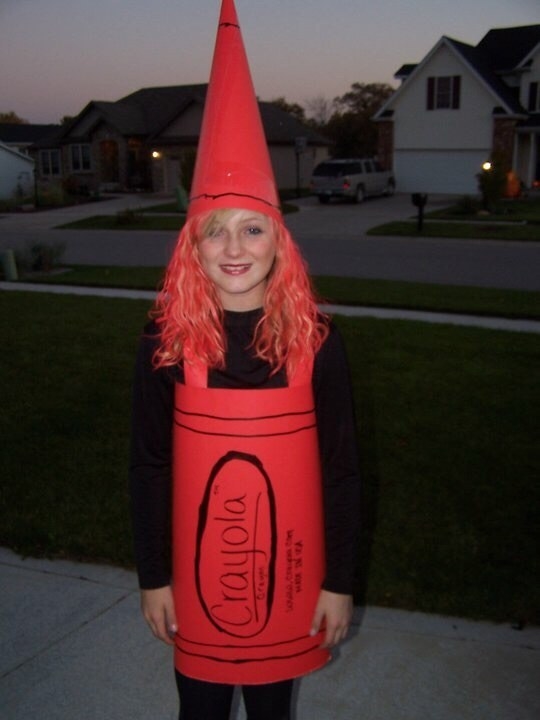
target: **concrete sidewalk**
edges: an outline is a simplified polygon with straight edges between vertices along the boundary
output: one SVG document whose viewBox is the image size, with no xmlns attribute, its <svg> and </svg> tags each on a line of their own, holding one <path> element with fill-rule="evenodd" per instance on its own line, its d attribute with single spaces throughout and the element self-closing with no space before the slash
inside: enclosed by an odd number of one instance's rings
<svg viewBox="0 0 540 720">
<path fill-rule="evenodd" d="M 0 716 L 5 720 L 174 720 L 178 715 L 170 649 L 154 639 L 140 615 L 135 574 L 117 568 L 60 561 L 22 559 L 9 550 L 0 548 L 0 626 L 2 649 L 0 664 Z M 540 715 L 540 628 L 513 629 L 506 626 L 378 608 L 356 608 L 352 634 L 328 667 L 299 681 L 296 690 L 296 720 L 536 720 Z M 234 720 L 246 718 L 238 699 L 233 716 Z"/>
<path fill-rule="evenodd" d="M 396 308 L 384 308 L 338 305 L 322 305 L 321 309 L 329 314 L 386 319 L 395 319 L 442 324 L 449 324 L 517 332 L 540 333 L 540 321 L 469 315 L 454 313 L 443 313 L 407 310 Z M 68 294 L 83 296 L 96 296 L 116 298 L 153 300 L 156 292 L 116 288 L 101 288 L 15 282 L 0 282 L 0 291 L 20 291 L 41 293 Z"/>
</svg>

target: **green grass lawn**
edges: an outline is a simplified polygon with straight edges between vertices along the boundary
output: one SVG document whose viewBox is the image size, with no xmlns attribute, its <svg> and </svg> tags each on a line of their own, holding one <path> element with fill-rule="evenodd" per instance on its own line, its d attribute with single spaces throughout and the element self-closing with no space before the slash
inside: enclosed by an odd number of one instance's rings
<svg viewBox="0 0 540 720">
<path fill-rule="evenodd" d="M 496 203 L 495 210 L 488 215 L 490 221 L 519 221 L 540 223 L 540 197 L 530 197 L 532 198 L 503 199 Z M 465 219 L 469 221 L 486 221 L 486 216 L 482 211 L 481 201 L 467 197 L 463 197 L 455 204 L 442 209 L 426 213 L 426 218 L 443 219 Z"/>
<path fill-rule="evenodd" d="M 359 602 L 503 621 L 537 623 L 540 604 L 537 550 L 540 464 L 536 440 L 540 398 L 540 385 L 536 380 L 540 351 L 539 336 L 397 321 L 337 318 L 349 350 L 359 429 L 365 502 L 356 595 Z M 127 504 L 127 469 L 131 375 L 136 343 L 148 309 L 148 302 L 5 292 L 0 294 L 0 315 L 2 319 L 0 425 L 3 451 L 0 455 L 0 543 L 24 554 L 76 558 L 130 566 L 131 546 Z"/>
<path fill-rule="evenodd" d="M 476 199 L 466 196 L 453 205 L 426 213 L 422 232 L 418 233 L 416 220 L 390 222 L 371 228 L 367 234 L 378 236 L 413 236 L 440 237 L 456 239 L 486 239 L 528 241 L 540 241 L 540 201 L 537 197 L 509 200 L 502 200 L 497 203 L 494 211 L 486 214 L 482 210 L 481 202 Z"/>
<path fill-rule="evenodd" d="M 128 214 L 110 215 L 98 215 L 76 221 L 59 226 L 57 229 L 98 230 L 146 231 L 178 231 L 182 228 L 185 221 L 185 215 L 178 214 L 174 215 L 162 215 L 139 211 L 135 211 Z"/>
<path fill-rule="evenodd" d="M 401 282 L 327 276 L 318 276 L 313 278 L 318 292 L 322 298 L 331 303 L 398 308 L 524 318 L 540 318 L 540 292 L 534 292 L 407 282 Z M 42 282 L 100 287 L 132 288 L 154 290 L 159 286 L 164 268 L 154 267 L 76 266 L 67 269 L 61 274 L 45 274 L 28 278 L 34 282 Z"/>
<path fill-rule="evenodd" d="M 96 215 L 58 226 L 57 229 L 98 230 L 151 231 L 178 231 L 183 227 L 186 218 L 185 213 L 178 212 L 176 203 L 166 203 L 150 207 L 129 209 L 112 215 Z M 298 211 L 298 207 L 290 203 L 282 203 L 281 210 L 284 215 Z"/>
<path fill-rule="evenodd" d="M 422 231 L 418 233 L 416 221 L 396 221 L 383 224 L 369 229 L 366 235 L 379 236 L 435 237 L 458 239 L 472 239 L 518 241 L 540 241 L 540 225 L 518 224 L 507 224 L 493 221 L 473 222 L 440 222 L 434 221 L 424 222 Z"/>
</svg>

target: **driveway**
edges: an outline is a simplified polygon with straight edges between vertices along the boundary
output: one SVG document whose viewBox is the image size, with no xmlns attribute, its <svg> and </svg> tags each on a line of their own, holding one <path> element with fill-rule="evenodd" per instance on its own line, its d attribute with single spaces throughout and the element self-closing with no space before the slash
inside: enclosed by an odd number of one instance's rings
<svg viewBox="0 0 540 720">
<path fill-rule="evenodd" d="M 286 216 L 287 223 L 307 259 L 311 273 L 372 279 L 400 280 L 444 284 L 529 290 L 540 290 L 540 243 L 475 240 L 461 240 L 437 238 L 387 237 L 368 236 L 364 233 L 373 226 L 387 222 L 416 217 L 416 210 L 412 205 L 409 195 L 398 194 L 390 198 L 372 198 L 359 205 L 338 203 L 320 206 L 313 197 L 301 202 L 301 213 Z M 427 211 L 446 206 L 455 199 L 450 196 L 432 196 L 428 202 Z"/>
<path fill-rule="evenodd" d="M 298 200 L 300 212 L 286 216 L 286 223 L 300 246 L 312 273 L 354 277 L 527 290 L 540 290 L 540 243 L 437 239 L 424 237 L 420 238 L 371 237 L 364 235 L 367 229 L 383 222 L 414 217 L 415 211 L 409 195 L 397 194 L 390 198 L 374 198 L 358 205 L 343 203 L 319 204 L 315 197 Z M 55 226 L 84 216 L 102 213 L 113 214 L 127 207 L 136 208 L 159 202 L 160 198 L 143 196 L 124 196 L 98 204 L 41 213 L 0 217 L 0 250 L 7 248 L 22 249 L 38 242 L 64 246 L 63 262 L 77 264 L 146 265 L 162 265 L 166 263 L 176 239 L 175 232 L 78 231 L 54 230 Z M 447 204 L 453 199 L 448 196 L 430 196 L 427 210 Z"/>
</svg>

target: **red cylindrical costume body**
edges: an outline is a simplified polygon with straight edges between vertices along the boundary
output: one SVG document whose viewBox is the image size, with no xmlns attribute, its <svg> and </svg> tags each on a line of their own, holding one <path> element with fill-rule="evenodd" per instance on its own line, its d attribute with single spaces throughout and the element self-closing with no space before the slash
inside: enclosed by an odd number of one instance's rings
<svg viewBox="0 0 540 720">
<path fill-rule="evenodd" d="M 175 656 L 176 669 L 188 676 L 207 681 L 235 684 L 268 683 L 299 676 L 323 666 L 329 659 L 329 651 L 320 648 L 324 633 L 311 637 L 309 632 L 324 573 L 324 557 L 322 495 L 316 425 L 310 373 L 287 388 L 256 390 L 209 389 L 204 387 L 206 372 L 191 375 L 186 364 L 186 385 L 176 385 L 174 442 L 173 584 L 178 627 Z"/>
</svg>

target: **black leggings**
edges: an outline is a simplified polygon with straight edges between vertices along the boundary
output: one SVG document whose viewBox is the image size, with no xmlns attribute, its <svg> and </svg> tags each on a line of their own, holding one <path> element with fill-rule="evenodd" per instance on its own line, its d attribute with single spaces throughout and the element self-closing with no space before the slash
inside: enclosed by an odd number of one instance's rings
<svg viewBox="0 0 540 720">
<path fill-rule="evenodd" d="M 234 690 L 234 686 L 207 682 L 192 679 L 183 675 L 176 671 L 176 680 L 180 701 L 180 711 L 179 720 L 229 720 Z M 290 720 L 293 679 L 281 682 L 259 685 L 246 685 L 242 687 L 242 692 L 248 720 Z"/>
</svg>

